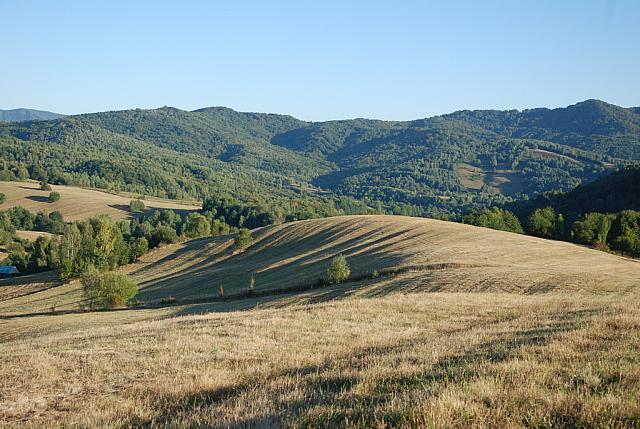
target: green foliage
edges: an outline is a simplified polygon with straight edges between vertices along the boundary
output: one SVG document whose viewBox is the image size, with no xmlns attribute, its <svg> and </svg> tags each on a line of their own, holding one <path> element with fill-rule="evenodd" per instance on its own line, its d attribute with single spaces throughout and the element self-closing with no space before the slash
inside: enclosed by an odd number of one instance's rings
<svg viewBox="0 0 640 429">
<path fill-rule="evenodd" d="M 58 201 L 60 198 L 61 197 L 59 193 L 54 191 L 55 192 L 51 192 L 48 197 L 48 202 L 51 203 Z"/>
<path fill-rule="evenodd" d="M 241 228 L 238 233 L 234 241 L 237 248 L 244 248 L 249 246 L 253 241 L 254 240 L 250 230 L 245 228 Z"/>
<path fill-rule="evenodd" d="M 184 234 L 190 238 L 194 238 L 208 236 L 211 234 L 211 225 L 209 221 L 206 217 L 201 214 L 197 213 L 192 213 L 188 215 L 184 229 Z"/>
<path fill-rule="evenodd" d="M 139 257 L 143 256 L 149 249 L 149 243 L 147 239 L 143 236 L 144 237 L 131 237 L 129 245 L 130 247 L 130 261 L 132 262 L 136 261 Z"/>
<path fill-rule="evenodd" d="M 6 196 L 5 194 L 0 192 L 0 204 L 3 204 L 6 200 Z"/>
<path fill-rule="evenodd" d="M 556 212 L 563 213 L 566 219 L 570 223 L 591 212 L 608 213 L 615 213 L 625 210 L 640 210 L 640 167 L 628 167 L 617 171 L 613 172 L 594 181 L 577 187 L 566 193 L 550 193 L 542 195 L 534 199 L 510 203 L 506 207 L 514 212 L 520 219 L 524 218 L 536 208 L 553 207 Z"/>
<path fill-rule="evenodd" d="M 607 239 L 612 223 L 616 216 L 615 215 L 598 213 L 588 213 L 579 220 L 575 221 L 572 226 L 572 234 L 575 241 L 585 244 L 593 245 L 599 243 L 607 243 Z"/>
<path fill-rule="evenodd" d="M 40 190 L 45 191 L 51 191 L 52 189 L 50 185 L 44 181 L 41 181 L 40 184 Z"/>
<path fill-rule="evenodd" d="M 90 272 L 83 276 L 81 280 L 83 286 L 84 296 L 90 310 L 105 309 L 111 309 L 124 306 L 134 298 L 137 292 L 137 285 L 125 275 L 121 273 L 109 272 L 100 273 L 96 272 Z"/>
<path fill-rule="evenodd" d="M 350 213 L 369 213 L 379 209 L 401 215 L 458 216 L 472 209 L 506 203 L 513 197 L 570 189 L 640 157 L 640 115 L 635 111 L 592 100 L 562 109 L 536 109 L 524 111 L 464 111 L 438 117 L 407 122 L 354 120 L 307 123 L 288 116 L 237 112 L 220 107 L 188 112 L 170 108 L 100 113 L 67 117 L 50 121 L 0 124 L 0 158 L 7 160 L 0 172 L 0 180 L 15 180 L 25 176 L 55 184 L 68 184 L 174 198 L 200 199 L 207 195 L 223 195 L 223 190 L 245 207 L 257 208 L 256 213 L 227 213 L 224 221 L 232 226 L 250 228 L 269 222 L 256 216 L 263 212 L 276 222 Z M 476 189 L 464 187 L 456 170 L 461 163 L 472 164 L 487 173 L 509 171 L 513 186 L 502 186 L 500 195 L 484 183 Z M 577 218 L 560 209 L 570 222 Z"/>
<path fill-rule="evenodd" d="M 610 235 L 610 239 L 611 247 L 618 250 L 633 256 L 640 256 L 640 211 L 625 210 L 618 214 L 612 224 Z"/>
<path fill-rule="evenodd" d="M 255 276 L 253 273 L 249 278 L 248 283 L 247 290 L 246 288 L 246 293 L 251 295 L 252 294 L 255 292 L 255 285 L 256 283 Z"/>
<path fill-rule="evenodd" d="M 555 211 L 550 207 L 543 208 L 534 210 L 527 220 L 527 231 L 528 233 L 539 237 L 550 238 L 556 237 L 558 228 L 556 221 L 557 221 Z"/>
<path fill-rule="evenodd" d="M 130 211 L 134 212 L 135 213 L 143 212 L 145 210 L 145 206 L 144 202 L 138 199 L 134 199 L 130 201 Z"/>
<path fill-rule="evenodd" d="M 489 209 L 484 209 L 471 213 L 464 217 L 463 222 L 468 224 L 500 230 L 508 231 L 518 233 L 524 233 L 523 229 L 517 217 L 512 213 L 506 210 L 494 207 Z"/>
<path fill-rule="evenodd" d="M 325 281 L 329 284 L 338 284 L 348 280 L 351 273 L 346 257 L 341 254 L 332 259 L 330 267 L 327 270 L 325 277 Z"/>
<path fill-rule="evenodd" d="M 153 248 L 161 244 L 169 244 L 177 242 L 178 238 L 177 234 L 175 230 L 169 226 L 163 225 L 158 225 L 155 229 L 151 235 L 150 244 Z"/>
</svg>

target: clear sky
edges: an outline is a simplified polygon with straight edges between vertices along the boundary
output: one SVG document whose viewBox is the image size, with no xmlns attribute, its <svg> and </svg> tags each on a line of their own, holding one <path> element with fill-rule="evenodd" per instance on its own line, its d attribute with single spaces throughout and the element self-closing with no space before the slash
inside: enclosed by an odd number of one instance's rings
<svg viewBox="0 0 640 429">
<path fill-rule="evenodd" d="M 190 110 L 217 104 L 244 111 L 284 113 L 309 120 L 363 117 L 386 119 L 413 119 L 469 108 L 519 108 L 564 106 L 593 97 L 624 106 L 640 106 L 640 0 L 389 1 L 308 0 L 276 1 L 98 1 L 0 0 L 0 20 L 3 38 L 0 48 L 0 108 L 29 107 L 69 114 L 94 111 L 171 106 Z"/>
</svg>

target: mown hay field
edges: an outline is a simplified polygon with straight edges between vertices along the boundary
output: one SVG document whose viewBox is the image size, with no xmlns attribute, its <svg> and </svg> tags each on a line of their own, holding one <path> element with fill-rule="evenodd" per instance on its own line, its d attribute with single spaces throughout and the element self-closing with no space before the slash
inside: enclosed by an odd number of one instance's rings
<svg viewBox="0 0 640 429">
<path fill-rule="evenodd" d="M 107 214 L 115 219 L 129 219 L 135 214 L 130 212 L 129 207 L 130 201 L 138 196 L 126 194 L 114 194 L 97 190 L 69 186 L 55 185 L 50 184 L 52 191 L 42 191 L 38 182 L 31 181 L 23 182 L 0 182 L 0 192 L 5 194 L 7 200 L 0 206 L 0 210 L 2 210 L 19 205 L 34 213 L 41 211 L 51 212 L 58 211 L 64 216 L 65 220 L 69 221 L 85 219 L 100 214 Z M 177 210 L 192 211 L 196 210 L 200 207 L 195 204 L 189 204 L 176 201 L 145 197 L 143 204 L 150 209 L 164 208 Z M 61 194 L 61 199 L 53 203 L 48 203 L 48 195 L 53 191 Z"/>
<path fill-rule="evenodd" d="M 7 427 L 132 427 L 636 427 L 640 426 L 640 264 L 636 261 L 569 244 L 440 221 L 388 216 L 351 216 L 298 222 L 255 230 L 255 242 L 245 250 L 234 249 L 232 236 L 198 240 L 162 248 L 123 270 L 140 284 L 140 300 L 173 299 L 170 305 L 157 308 L 91 313 L 28 315 L 40 311 L 77 310 L 83 301 L 78 282 L 56 286 L 45 275 L 32 279 L 33 290 L 20 296 L 20 279 L 7 281 L 0 303 L 0 421 Z M 317 281 L 337 253 L 346 255 L 355 280 L 335 286 L 296 291 L 286 287 Z M 189 299 L 216 296 L 220 284 L 228 294 L 244 291 L 249 274 L 256 276 L 256 296 L 187 304 Z M 375 270 L 386 275 L 369 276 Z"/>
</svg>

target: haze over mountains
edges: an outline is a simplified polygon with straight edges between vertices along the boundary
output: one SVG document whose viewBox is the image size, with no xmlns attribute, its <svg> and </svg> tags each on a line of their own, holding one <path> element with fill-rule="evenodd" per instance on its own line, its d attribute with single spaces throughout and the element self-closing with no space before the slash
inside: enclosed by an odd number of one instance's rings
<svg viewBox="0 0 640 429">
<path fill-rule="evenodd" d="M 76 115 L 43 122 L 6 123 L 0 125 L 0 150 L 4 158 L 28 165 L 36 164 L 55 173 L 52 182 L 114 188 L 173 198 L 200 198 L 204 195 L 223 190 L 240 199 L 257 200 L 307 192 L 348 196 L 363 200 L 372 206 L 383 205 L 388 212 L 416 215 L 456 215 L 474 207 L 503 202 L 513 197 L 529 197 L 546 191 L 567 190 L 627 164 L 640 160 L 640 108 L 624 108 L 596 100 L 589 100 L 564 108 L 497 111 L 493 110 L 459 111 L 451 114 L 410 121 L 387 121 L 360 119 L 308 123 L 286 115 L 238 112 L 224 107 L 203 108 L 191 112 L 169 107 L 147 110 L 140 109 Z"/>
<path fill-rule="evenodd" d="M 45 111 L 33 109 L 17 108 L 18 109 L 2 110 L 0 108 L 0 121 L 22 121 L 43 120 L 47 120 L 60 118 L 66 116 L 61 114 Z"/>
</svg>

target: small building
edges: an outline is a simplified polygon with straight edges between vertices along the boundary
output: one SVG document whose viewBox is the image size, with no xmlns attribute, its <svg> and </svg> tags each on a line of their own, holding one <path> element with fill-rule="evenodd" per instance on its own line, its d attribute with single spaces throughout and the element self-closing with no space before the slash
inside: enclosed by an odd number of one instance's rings
<svg viewBox="0 0 640 429">
<path fill-rule="evenodd" d="M 3 278 L 7 278 L 16 276 L 20 274 L 19 270 L 14 266 L 3 265 L 5 266 L 0 265 L 0 279 Z"/>
</svg>

